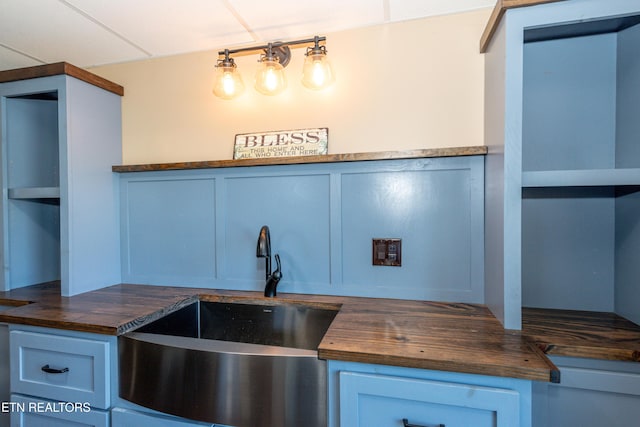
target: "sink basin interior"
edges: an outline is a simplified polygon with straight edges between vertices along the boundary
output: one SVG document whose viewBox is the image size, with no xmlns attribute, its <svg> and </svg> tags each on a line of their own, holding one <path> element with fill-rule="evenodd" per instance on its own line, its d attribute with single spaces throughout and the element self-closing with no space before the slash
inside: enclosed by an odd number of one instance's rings
<svg viewBox="0 0 640 427">
<path fill-rule="evenodd" d="M 136 330 L 137 332 L 187 337 L 286 347 L 313 350 L 317 350 L 319 344 L 338 311 L 333 309 L 320 308 L 299 304 L 288 304 L 270 305 L 201 301 L 197 301 Z"/>
</svg>

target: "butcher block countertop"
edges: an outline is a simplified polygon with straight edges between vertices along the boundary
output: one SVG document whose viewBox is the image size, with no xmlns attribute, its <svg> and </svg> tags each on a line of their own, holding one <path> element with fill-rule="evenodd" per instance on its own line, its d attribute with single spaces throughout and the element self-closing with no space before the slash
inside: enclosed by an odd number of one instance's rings
<svg viewBox="0 0 640 427">
<path fill-rule="evenodd" d="M 325 359 L 389 365 L 545 381 L 559 381 L 559 371 L 544 354 L 543 349 L 556 354 L 640 361 L 640 327 L 621 318 L 615 320 L 624 323 L 602 323 L 592 330 L 588 324 L 581 324 L 579 313 L 572 317 L 566 311 L 548 310 L 564 322 L 571 318 L 571 323 L 560 323 L 538 311 L 524 312 L 524 329 L 520 331 L 504 330 L 499 322 L 484 305 L 471 304 L 292 294 L 280 294 L 275 298 L 265 298 L 258 292 L 121 284 L 71 297 L 61 297 L 59 283 L 53 282 L 0 293 L 0 305 L 13 307 L 0 312 L 0 322 L 64 329 L 112 335 L 120 335 L 197 300 L 263 304 L 298 303 L 340 310 L 318 348 L 320 358 Z M 564 324 L 573 327 L 579 324 L 578 332 L 571 334 L 561 329 Z M 617 337 L 609 328 L 622 326 L 625 332 Z M 584 316 L 583 322 L 595 321 Z M 543 321 L 534 325 L 536 319 Z"/>
</svg>

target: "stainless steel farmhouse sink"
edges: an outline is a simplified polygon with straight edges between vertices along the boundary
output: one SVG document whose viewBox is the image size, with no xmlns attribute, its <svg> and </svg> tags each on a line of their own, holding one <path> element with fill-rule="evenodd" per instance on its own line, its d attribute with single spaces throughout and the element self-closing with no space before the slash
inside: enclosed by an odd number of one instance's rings
<svg viewBox="0 0 640 427">
<path fill-rule="evenodd" d="M 305 305 L 284 303 L 268 305 L 198 301 L 118 338 L 119 356 L 119 393 L 122 398 L 148 408 L 190 419 L 239 427 L 272 426 L 327 426 L 326 362 L 318 358 L 317 347 L 337 312 L 337 308 L 318 308 Z"/>
</svg>

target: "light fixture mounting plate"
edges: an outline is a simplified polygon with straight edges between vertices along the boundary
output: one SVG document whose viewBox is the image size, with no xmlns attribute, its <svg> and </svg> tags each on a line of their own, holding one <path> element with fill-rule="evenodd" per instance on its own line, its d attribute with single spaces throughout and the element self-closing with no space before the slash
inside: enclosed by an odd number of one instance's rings
<svg viewBox="0 0 640 427">
<path fill-rule="evenodd" d="M 291 57 L 291 53 L 290 48 L 285 44 L 280 45 L 275 45 L 271 47 L 271 51 L 273 55 L 278 58 L 278 62 L 284 67 L 286 67 L 290 61 Z M 268 54 L 268 50 L 265 48 L 265 54 Z"/>
</svg>

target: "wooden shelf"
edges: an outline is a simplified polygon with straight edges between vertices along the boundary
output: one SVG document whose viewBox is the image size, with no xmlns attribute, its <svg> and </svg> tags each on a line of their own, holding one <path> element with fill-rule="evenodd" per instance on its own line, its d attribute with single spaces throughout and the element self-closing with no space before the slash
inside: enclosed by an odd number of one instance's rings
<svg viewBox="0 0 640 427">
<path fill-rule="evenodd" d="M 564 187 L 587 186 L 640 186 L 640 168 L 626 168 L 624 169 L 600 169 L 578 170 L 536 171 L 522 172 L 522 187 Z"/>
<path fill-rule="evenodd" d="M 60 199 L 60 187 L 22 187 L 20 188 L 10 188 L 8 191 L 8 199 Z"/>
<path fill-rule="evenodd" d="M 218 168 L 256 166 L 325 163 L 330 163 L 364 161 L 402 159 L 467 156 L 480 155 L 487 155 L 487 146 L 469 146 L 465 147 L 442 148 L 362 153 L 351 153 L 309 156 L 287 157 L 264 159 L 249 159 L 183 162 L 150 164 L 126 165 L 117 165 L 112 167 L 112 171 L 120 173 L 133 172 L 176 170 Z"/>
</svg>

